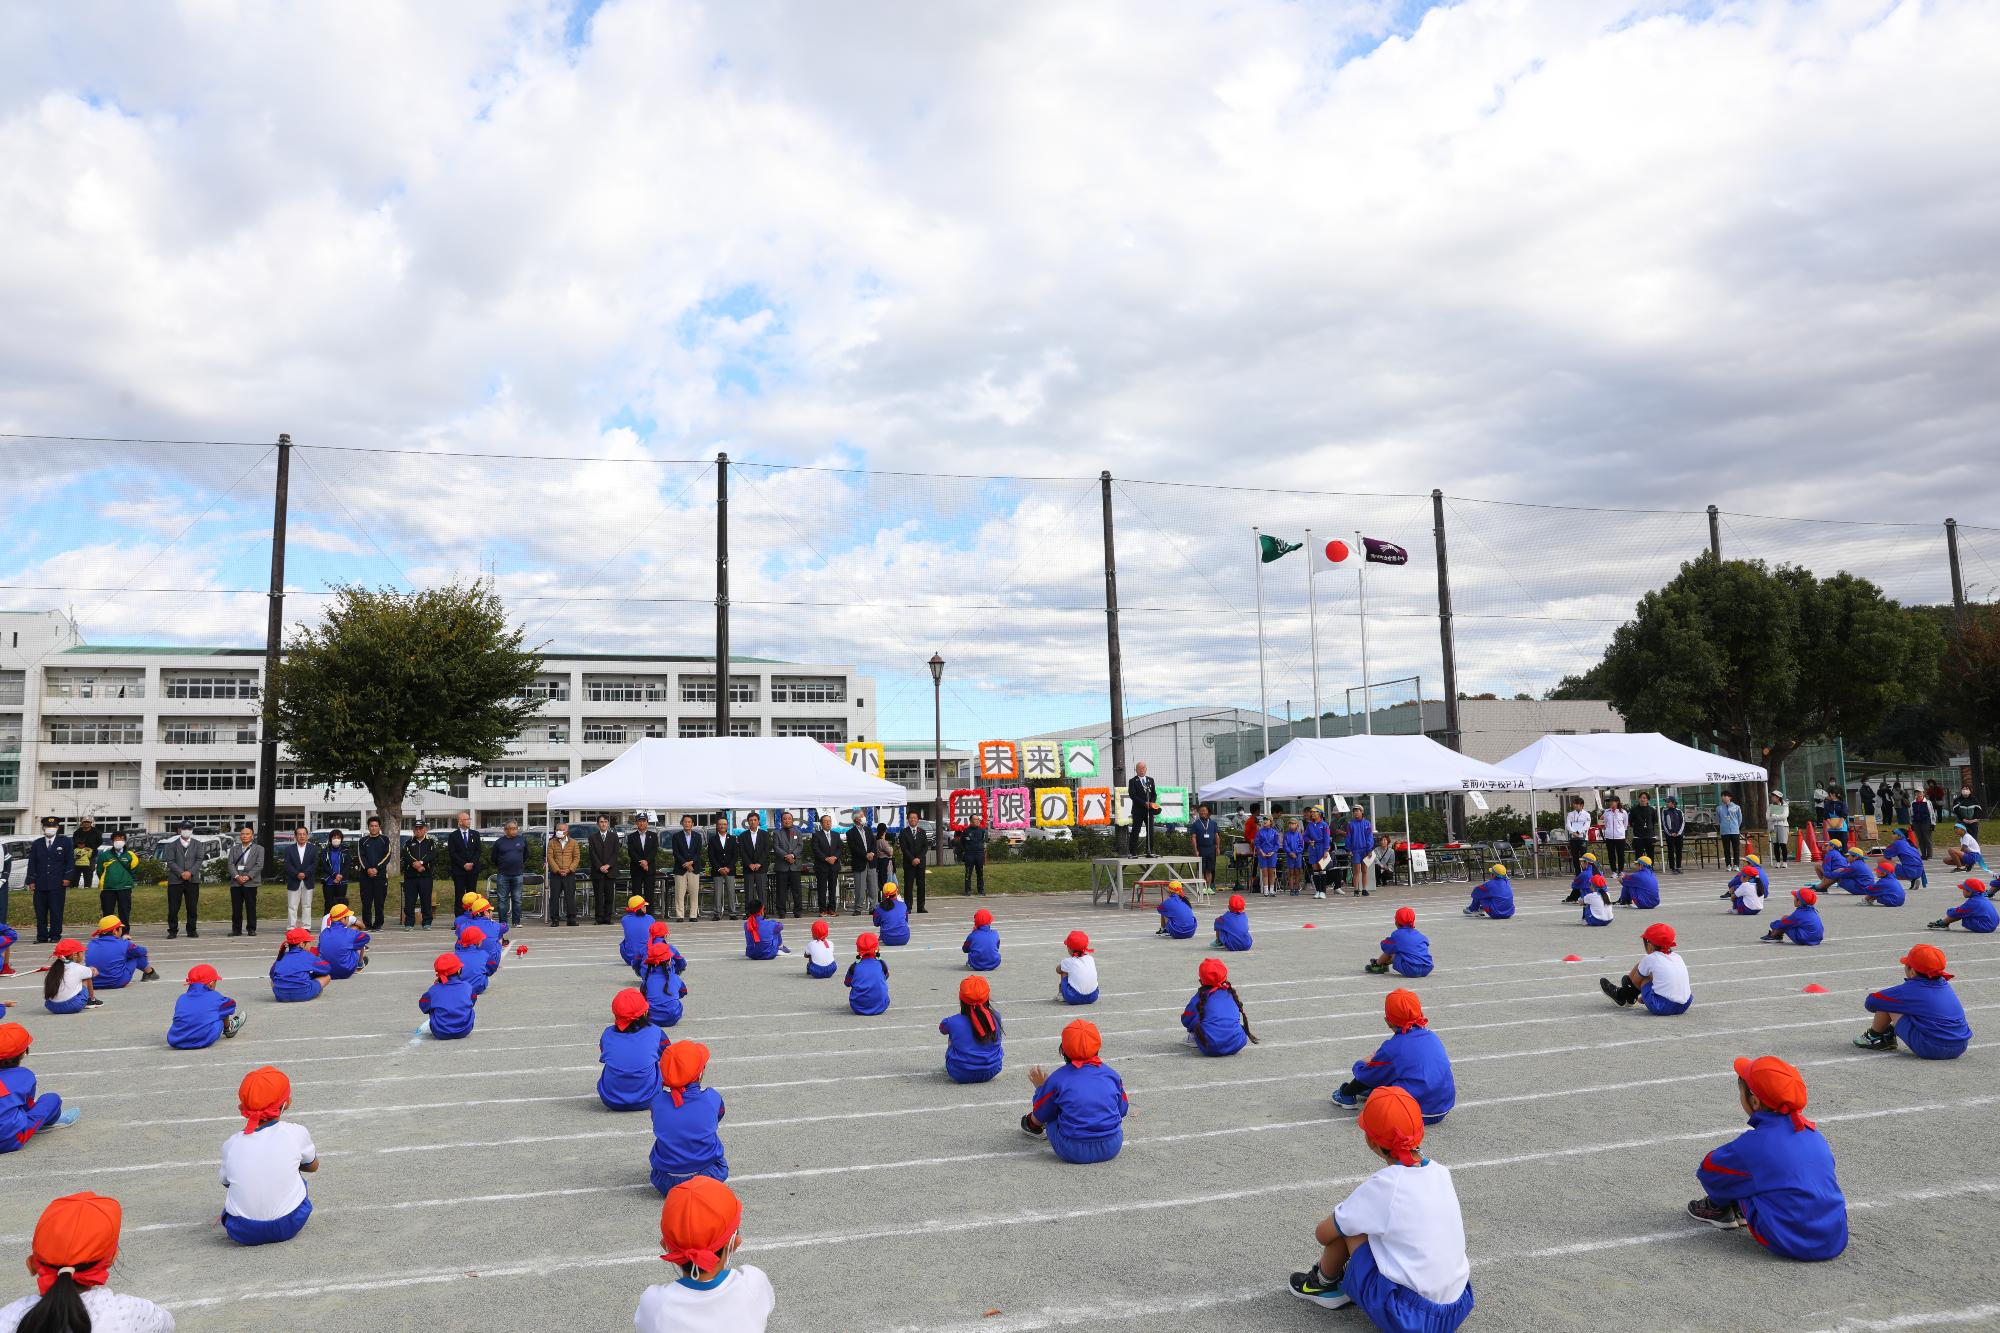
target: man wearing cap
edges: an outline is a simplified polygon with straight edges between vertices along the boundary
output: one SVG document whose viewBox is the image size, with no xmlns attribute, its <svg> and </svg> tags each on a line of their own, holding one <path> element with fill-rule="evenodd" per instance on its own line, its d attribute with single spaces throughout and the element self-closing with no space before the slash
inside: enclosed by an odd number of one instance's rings
<svg viewBox="0 0 2000 1333">
<path fill-rule="evenodd" d="M 37 943 L 50 943 L 61 939 L 67 890 L 73 881 L 75 873 L 73 841 L 61 833 L 60 822 L 52 815 L 42 820 L 42 836 L 33 843 L 28 854 L 27 883 L 32 890 L 37 929 Z"/>
<path fill-rule="evenodd" d="M 456 894 L 462 899 L 465 894 L 477 892 L 482 852 L 482 837 L 472 826 L 470 812 L 462 811 L 457 814 L 456 827 L 447 838 L 447 847 Z"/>
<path fill-rule="evenodd" d="M 614 831 L 608 816 L 600 814 L 596 820 L 595 828 L 588 836 L 586 849 L 589 859 L 593 901 L 592 905 L 593 919 L 597 925 L 611 925 L 614 906 L 615 881 L 620 851 L 620 841 Z"/>
<path fill-rule="evenodd" d="M 127 837 L 122 829 L 114 834 L 109 848 L 99 852 L 100 915 L 130 919 L 139 861 L 137 853 L 129 850 Z"/>
<path fill-rule="evenodd" d="M 1830 1260 L 1844 1251 L 1848 1238 L 1846 1207 L 1829 1145 L 1803 1113 L 1809 1095 L 1799 1070 L 1775 1056 L 1734 1060 L 1740 1105 L 1749 1118 L 1749 1131 L 1707 1153 L 1696 1171 L 1705 1196 L 1687 1204 L 1689 1216 L 1721 1229 L 1745 1228 L 1755 1242 L 1780 1257 L 1809 1262 Z"/>
<path fill-rule="evenodd" d="M 178 938 L 181 908 L 184 904 L 189 938 L 198 938 L 197 910 L 201 875 L 205 856 L 204 849 L 193 840 L 193 824 L 184 818 L 177 824 L 177 837 L 161 845 L 156 854 L 165 866 L 168 940 Z"/>
<path fill-rule="evenodd" d="M 437 863 L 444 853 L 442 848 L 431 836 L 426 821 L 420 817 L 414 824 L 412 838 L 402 849 L 400 866 L 402 878 L 402 925 L 405 930 L 415 928 L 420 914 L 422 929 L 430 930 L 434 917 L 434 877 Z"/>
<path fill-rule="evenodd" d="M 383 831 L 382 819 L 372 814 L 366 821 L 367 834 L 359 841 L 358 854 L 360 897 L 360 921 L 363 929 L 373 931 L 383 929 L 386 910 L 386 900 L 393 847 Z"/>
<path fill-rule="evenodd" d="M 1943 951 L 1932 944 L 1919 944 L 1901 958 L 1906 978 L 1901 984 L 1869 994 L 1863 1007 L 1874 1015 L 1870 1028 L 1854 1040 L 1854 1045 L 1868 1050 L 1895 1051 L 1900 1041 L 1923 1060 L 1952 1060 L 1963 1054 L 1973 1036 L 1959 999 L 1950 985 L 1951 977 Z"/>
</svg>

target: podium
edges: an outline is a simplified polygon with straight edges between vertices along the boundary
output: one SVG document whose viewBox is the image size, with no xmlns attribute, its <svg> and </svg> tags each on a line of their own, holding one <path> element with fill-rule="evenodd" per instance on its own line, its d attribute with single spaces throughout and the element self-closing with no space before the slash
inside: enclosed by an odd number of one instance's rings
<svg viewBox="0 0 2000 1333">
<path fill-rule="evenodd" d="M 1201 877 L 1201 863 L 1198 857 L 1142 856 L 1138 857 L 1103 857 L 1091 859 L 1092 906 L 1134 907 L 1143 901 L 1144 888 L 1155 885 L 1163 887 L 1169 881 L 1178 880 L 1194 894 L 1205 892 L 1207 887 Z"/>
</svg>

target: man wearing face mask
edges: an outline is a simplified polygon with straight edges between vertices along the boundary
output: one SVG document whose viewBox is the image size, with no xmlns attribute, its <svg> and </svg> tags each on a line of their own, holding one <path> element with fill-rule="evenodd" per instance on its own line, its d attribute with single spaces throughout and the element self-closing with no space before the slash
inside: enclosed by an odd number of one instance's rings
<svg viewBox="0 0 2000 1333">
<path fill-rule="evenodd" d="M 242 935 L 247 924 L 248 934 L 253 936 L 257 934 L 258 895 L 264 863 L 264 849 L 256 839 L 254 829 L 246 824 L 239 830 L 238 839 L 228 852 L 228 868 L 231 896 L 232 937 Z"/>
<path fill-rule="evenodd" d="M 320 860 L 320 881 L 323 891 L 324 905 L 330 910 L 334 905 L 348 903 L 355 868 L 353 854 L 345 847 L 343 832 L 337 828 L 330 832 L 326 848 Z M 310 930 L 314 924 L 309 920 L 304 923 Z"/>
<path fill-rule="evenodd" d="M 128 850 L 126 835 L 121 831 L 114 834 L 109 848 L 99 852 L 97 864 L 101 915 L 116 915 L 123 921 L 129 921 L 138 860 L 137 853 Z"/>
<path fill-rule="evenodd" d="M 30 846 L 26 881 L 32 890 L 37 929 L 37 943 L 52 943 L 61 940 L 66 896 L 75 874 L 73 842 L 62 834 L 60 823 L 55 817 L 44 817 L 41 836 Z"/>
<path fill-rule="evenodd" d="M 158 856 L 165 865 L 168 939 L 178 938 L 181 907 L 185 905 L 188 936 L 198 938 L 197 912 L 200 882 L 205 853 L 193 838 L 193 824 L 183 819 L 177 826 L 177 837 L 163 845 Z"/>
</svg>

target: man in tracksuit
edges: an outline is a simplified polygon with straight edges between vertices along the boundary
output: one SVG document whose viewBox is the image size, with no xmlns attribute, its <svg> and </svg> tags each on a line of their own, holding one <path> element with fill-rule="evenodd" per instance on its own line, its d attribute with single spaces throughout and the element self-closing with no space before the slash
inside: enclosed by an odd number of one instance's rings
<svg viewBox="0 0 2000 1333">
<path fill-rule="evenodd" d="M 974 879 L 978 881 L 978 896 L 985 896 L 984 871 L 986 862 L 988 834 L 983 815 L 975 815 L 970 825 L 958 832 L 957 855 L 963 867 L 964 885 L 962 896 L 969 896 L 973 893 Z"/>
<path fill-rule="evenodd" d="M 359 878 L 361 902 L 361 923 L 364 930 L 375 931 L 383 928 L 392 849 L 391 841 L 384 835 L 381 818 L 371 815 L 367 821 L 367 833 L 359 842 Z"/>
</svg>

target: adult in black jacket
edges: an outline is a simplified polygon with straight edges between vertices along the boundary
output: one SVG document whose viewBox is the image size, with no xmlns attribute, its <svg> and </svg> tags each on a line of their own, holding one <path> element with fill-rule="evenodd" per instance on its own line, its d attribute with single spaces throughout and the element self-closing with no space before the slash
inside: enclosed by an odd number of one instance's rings
<svg viewBox="0 0 2000 1333">
<path fill-rule="evenodd" d="M 613 898 L 620 854 L 620 840 L 607 816 L 600 815 L 587 840 L 586 853 L 588 857 L 593 899 L 593 919 L 599 925 L 611 924 L 615 915 Z"/>
<path fill-rule="evenodd" d="M 736 919 L 736 873 L 737 845 L 731 833 L 726 814 L 718 814 L 707 838 L 706 851 L 713 895 L 712 920 Z"/>
<path fill-rule="evenodd" d="M 975 815 L 971 824 L 956 834 L 956 854 L 963 868 L 964 880 L 963 896 L 972 895 L 976 876 L 978 896 L 985 896 L 984 869 L 986 861 L 988 834 L 983 815 Z"/>
<path fill-rule="evenodd" d="M 462 901 L 464 894 L 477 892 L 482 854 L 482 840 L 478 831 L 471 826 L 471 815 L 461 811 L 457 817 L 457 826 L 446 840 L 452 876 L 458 900 Z M 457 902 L 452 905 L 455 914 Z"/>
<path fill-rule="evenodd" d="M 1650 857 L 1655 855 L 1659 830 L 1659 810 L 1651 804 L 1650 793 L 1641 791 L 1634 795 L 1634 803 L 1629 812 L 1629 833 L 1633 855 Z"/>
<path fill-rule="evenodd" d="M 832 828 L 832 815 L 821 815 L 810 841 L 810 851 L 814 880 L 816 912 L 825 915 L 833 914 L 837 908 L 838 879 L 840 868 L 841 837 Z"/>
<path fill-rule="evenodd" d="M 1685 838 L 1685 813 L 1679 808 L 1676 797 L 1669 796 L 1665 800 L 1660 816 L 1668 870 L 1675 875 L 1683 873 L 1682 863 Z"/>
<path fill-rule="evenodd" d="M 857 914 L 872 910 L 881 887 L 888 881 L 878 878 L 873 836 L 865 810 L 857 809 L 852 813 L 850 828 L 844 836 L 854 883 L 854 904 L 850 913 Z"/>
<path fill-rule="evenodd" d="M 735 839 L 735 852 L 742 872 L 743 888 L 746 899 L 770 903 L 769 878 L 774 856 L 771 833 L 761 828 L 761 815 L 752 811 L 746 818 L 746 827 Z"/>
<path fill-rule="evenodd" d="M 660 867 L 660 842 L 658 833 L 651 828 L 649 815 L 642 813 L 636 817 L 634 831 L 626 837 L 626 846 L 632 895 L 645 898 L 651 911 L 659 911 L 653 895 L 656 874 Z"/>
<path fill-rule="evenodd" d="M 367 833 L 359 842 L 359 880 L 362 922 L 364 930 L 377 931 L 383 929 L 387 889 L 391 865 L 392 845 L 383 832 L 381 818 L 372 816 L 367 819 Z"/>
<path fill-rule="evenodd" d="M 925 913 L 926 875 L 926 859 L 929 849 L 928 835 L 919 823 L 907 820 L 898 837 L 899 854 L 903 864 L 902 873 L 903 896 L 910 910 Z"/>
<path fill-rule="evenodd" d="M 430 929 L 434 916 L 434 892 L 433 883 L 437 860 L 444 854 L 439 844 L 431 838 L 426 821 L 419 819 L 414 823 L 412 839 L 402 847 L 400 862 L 402 878 L 402 925 L 404 929 L 415 928 L 420 914 L 422 929 Z"/>
<path fill-rule="evenodd" d="M 1159 809 L 1157 788 L 1154 779 L 1148 775 L 1146 764 L 1142 761 L 1136 765 L 1135 774 L 1127 785 L 1131 811 L 1131 822 L 1128 833 L 1128 856 L 1139 855 L 1139 838 L 1142 827 L 1145 831 L 1147 855 L 1152 855 L 1154 822 Z"/>
</svg>

